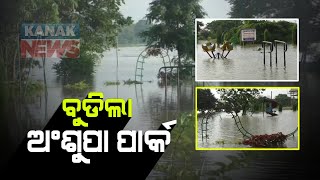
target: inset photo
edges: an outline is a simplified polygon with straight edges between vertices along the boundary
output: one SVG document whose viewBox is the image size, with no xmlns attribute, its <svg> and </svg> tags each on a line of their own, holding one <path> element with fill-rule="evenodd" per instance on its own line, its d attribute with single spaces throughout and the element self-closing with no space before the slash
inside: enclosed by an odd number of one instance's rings
<svg viewBox="0 0 320 180">
<path fill-rule="evenodd" d="M 195 124 L 196 150 L 300 150 L 300 87 L 197 87 L 196 90 Z"/>
<path fill-rule="evenodd" d="M 236 82 L 244 81 L 267 82 L 276 81 L 295 82 L 299 81 L 299 19 L 288 18 L 286 19 L 196 19 L 195 26 L 196 35 L 195 38 L 195 75 L 196 81 L 231 81 Z"/>
</svg>

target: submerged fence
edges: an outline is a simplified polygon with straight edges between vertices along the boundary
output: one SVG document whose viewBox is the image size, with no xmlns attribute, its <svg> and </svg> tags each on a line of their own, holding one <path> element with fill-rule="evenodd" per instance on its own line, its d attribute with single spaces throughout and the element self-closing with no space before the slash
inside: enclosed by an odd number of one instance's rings
<svg viewBox="0 0 320 180">
<path fill-rule="evenodd" d="M 287 44 L 286 42 L 278 40 L 274 40 L 275 51 L 276 55 L 276 65 L 277 63 L 277 49 L 278 43 L 279 43 L 283 44 L 283 48 L 284 62 L 284 66 L 286 66 L 286 58 Z"/>
<path fill-rule="evenodd" d="M 272 55 L 273 47 L 273 43 L 269 41 L 262 41 L 263 52 L 264 56 L 263 61 L 264 61 L 264 65 L 265 65 L 265 61 L 266 57 L 265 58 L 266 49 L 266 45 L 269 45 L 270 49 L 269 48 L 269 52 L 266 53 L 270 53 L 270 66 L 272 66 Z"/>
<path fill-rule="evenodd" d="M 263 55 L 263 61 L 265 66 L 266 54 L 266 53 L 270 53 L 270 66 L 272 66 L 272 57 L 273 47 L 275 47 L 275 52 L 276 66 L 278 62 L 278 44 L 283 44 L 283 53 L 284 67 L 286 67 L 286 59 L 287 43 L 285 41 L 275 40 L 273 41 L 275 42 L 266 41 L 262 41 Z M 266 52 L 266 46 L 269 45 L 269 52 Z"/>
</svg>

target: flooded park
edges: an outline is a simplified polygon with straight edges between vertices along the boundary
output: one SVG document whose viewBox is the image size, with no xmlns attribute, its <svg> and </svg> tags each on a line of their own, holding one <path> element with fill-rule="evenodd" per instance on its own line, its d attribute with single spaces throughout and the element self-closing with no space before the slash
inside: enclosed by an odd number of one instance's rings
<svg viewBox="0 0 320 180">
<path fill-rule="evenodd" d="M 198 146 L 201 148 L 245 148 L 250 146 L 242 144 L 243 136 L 237 127 L 231 115 L 223 112 L 217 114 L 212 118 L 208 121 L 207 130 L 205 130 L 205 125 L 201 125 L 200 121 L 199 119 L 198 132 Z M 255 135 L 272 134 L 280 132 L 284 134 L 288 134 L 292 132 L 297 128 L 298 122 L 298 112 L 290 110 L 284 110 L 281 112 L 279 112 L 278 116 L 271 116 L 265 113 L 258 113 L 250 115 L 241 116 L 241 122 L 248 132 Z M 298 137 L 296 132 L 295 135 L 288 138 L 284 144 L 284 147 L 289 148 L 298 148 Z"/>
<path fill-rule="evenodd" d="M 223 150 L 223 148 L 232 148 L 236 151 L 236 148 L 262 148 L 266 149 L 271 148 L 294 149 L 298 150 L 300 146 L 299 141 L 299 92 L 298 88 L 284 88 L 272 89 L 272 87 L 265 87 L 265 89 L 253 88 L 212 88 L 202 88 L 197 88 L 197 132 L 197 138 L 198 148 L 203 150 L 217 148 L 212 150 Z"/>
<path fill-rule="evenodd" d="M 197 65 L 196 71 L 197 75 L 197 80 L 231 81 L 237 81 L 241 80 L 248 81 L 268 81 L 281 80 L 296 81 L 298 78 L 298 67 L 297 46 L 295 45 L 288 44 L 288 48 L 286 52 L 286 67 L 284 64 L 283 47 L 281 46 L 278 47 L 278 58 L 276 64 L 275 55 L 275 50 L 273 50 L 272 55 L 272 66 L 270 66 L 270 53 L 266 53 L 265 58 L 265 66 L 263 59 L 264 59 L 263 48 L 261 48 L 261 44 L 251 45 L 250 44 L 245 46 L 239 45 L 235 46 L 233 50 L 228 54 L 227 58 L 223 59 L 222 58 L 218 59 L 210 58 L 207 53 L 202 50 L 202 44 L 203 42 L 199 42 L 197 46 L 197 59 L 196 63 Z M 269 50 L 267 47 L 265 51 Z M 223 54 L 226 55 L 227 51 Z M 220 53 L 222 52 L 220 49 Z"/>
<path fill-rule="evenodd" d="M 32 119 L 27 124 L 33 127 L 42 128 L 47 122 L 59 106 L 64 98 L 73 97 L 84 98 L 89 91 L 103 92 L 104 99 L 111 98 L 115 98 L 132 99 L 133 116 L 125 128 L 144 130 L 158 128 L 161 123 L 177 118 L 177 92 L 181 97 L 181 105 L 180 109 L 187 111 L 192 111 L 193 94 L 193 82 L 183 84 L 178 92 L 176 85 L 171 85 L 166 88 L 164 84 L 158 81 L 157 75 L 159 68 L 163 66 L 163 62 L 160 58 L 150 57 L 144 65 L 143 78 L 143 84 L 125 84 L 124 81 L 135 80 L 135 67 L 139 53 L 146 48 L 142 46 L 140 47 L 122 47 L 118 49 L 119 60 L 118 63 L 118 71 L 119 85 L 107 85 L 106 82 L 116 82 L 117 69 L 115 68 L 117 63 L 116 54 L 116 50 L 113 49 L 104 53 L 105 57 L 100 60 L 95 67 L 95 72 L 93 77 L 84 81 L 89 84 L 90 88 L 76 93 L 71 93 L 65 89 L 65 85 L 61 79 L 57 78 L 56 72 L 53 68 L 54 64 L 59 62 L 59 59 L 46 59 L 46 76 L 48 96 L 46 104 L 45 97 L 39 96 L 34 97 L 32 103 L 27 106 L 32 111 Z M 43 69 L 33 68 L 30 76 L 35 81 L 43 81 Z M 43 120 L 45 113 L 47 109 L 47 121 Z M 47 103 L 47 108 L 44 107 Z"/>
<path fill-rule="evenodd" d="M 233 177 L 237 177 L 243 173 L 236 169 L 243 166 L 233 164 L 241 161 L 249 166 L 240 169 L 247 172 L 246 177 L 250 176 L 253 177 L 259 172 L 265 172 L 264 167 L 270 167 L 269 171 L 273 169 L 272 167 L 278 165 L 278 162 L 272 160 L 269 155 L 254 153 L 248 153 L 240 151 L 221 152 L 213 151 L 195 151 L 195 132 L 194 123 L 195 119 L 192 115 L 194 111 L 194 94 L 196 86 L 229 85 L 218 83 L 197 83 L 193 80 L 189 81 L 181 81 L 179 86 L 175 83 L 170 83 L 166 85 L 157 79 L 157 75 L 159 68 L 163 66 L 162 58 L 151 57 L 147 59 L 144 67 L 143 78 L 143 84 L 133 84 L 129 85 L 122 82 L 129 79 L 134 80 L 135 66 L 139 55 L 145 48 L 143 45 L 138 47 L 122 47 L 118 49 L 119 61 L 119 85 L 105 85 L 105 81 L 115 81 L 116 67 L 117 62 L 116 57 L 117 52 L 114 48 L 104 53 L 104 57 L 101 60 L 95 67 L 95 71 L 91 81 L 87 81 L 92 87 L 88 90 L 77 94 L 71 94 L 65 90 L 65 84 L 58 78 L 53 66 L 60 60 L 54 59 L 46 59 L 46 64 L 45 69 L 48 95 L 46 99 L 45 93 L 42 91 L 31 96 L 28 101 L 13 108 L 22 108 L 20 119 L 12 119 L 8 124 L 16 129 L 7 129 L 11 143 L 10 147 L 13 153 L 29 129 L 43 129 L 61 103 L 64 98 L 71 97 L 83 98 L 90 91 L 100 91 L 104 93 L 105 98 L 116 97 L 127 99 L 132 97 L 133 116 L 125 128 L 135 130 L 146 130 L 158 128 L 161 123 L 179 118 L 178 124 L 173 131 L 172 144 L 158 162 L 156 166 L 146 179 L 155 179 L 169 177 L 175 177 L 177 173 L 186 169 L 193 175 L 191 179 L 215 177 L 214 172 L 218 172 Z M 261 114 L 255 114 L 242 122 L 254 133 L 257 127 L 267 133 L 279 130 L 284 132 L 292 130 L 291 128 L 283 129 L 283 126 L 295 127 L 296 121 L 287 119 L 283 120 L 281 115 L 278 117 L 265 117 L 263 119 Z M 226 117 L 225 122 L 215 118 L 207 125 L 211 127 L 209 138 L 200 145 L 206 147 L 211 146 L 210 141 L 215 139 L 219 141 L 226 136 L 230 136 L 237 135 L 237 131 L 232 131 L 234 134 L 223 133 L 222 131 L 230 131 L 234 129 L 234 121 L 231 121 L 229 116 L 221 114 L 221 117 Z M 35 81 L 43 82 L 43 68 L 32 68 L 30 78 Z M 222 163 L 236 167 L 228 170 L 221 169 L 216 163 Z M 283 111 L 283 116 L 289 116 L 296 117 L 295 113 Z M 287 146 L 293 146 L 297 143 L 295 139 L 287 142 Z M 313 78 L 313 75 L 307 75 L 306 78 Z M 299 168 L 295 168 L 295 172 L 300 172 Z M 249 163 L 248 160 L 252 158 L 254 159 Z M 11 156 L 13 154 L 8 154 L 7 158 Z M 273 159 L 277 158 L 276 153 Z M 47 113 L 47 119 L 44 118 Z M 171 168 L 173 163 L 174 169 Z M 309 84 L 315 86 L 315 84 Z"/>
<path fill-rule="evenodd" d="M 158 129 L 162 123 L 175 120 L 177 123 L 170 133 L 170 143 L 163 154 L 159 154 L 149 167 L 148 172 L 143 172 L 145 163 L 153 158 L 142 158 L 132 162 L 133 166 L 125 170 L 119 168 L 124 162 L 117 159 L 106 161 L 102 158 L 97 158 L 101 165 L 95 167 L 95 162 L 78 168 L 77 164 L 63 164 L 53 167 L 57 171 L 64 169 L 66 173 L 75 176 L 73 169 L 96 172 L 90 174 L 104 177 L 125 175 L 134 179 L 142 173 L 149 180 L 166 180 L 177 179 L 181 180 L 238 179 L 306 179 L 313 167 L 310 162 L 315 159 L 313 152 L 318 144 L 319 126 L 318 99 L 320 85 L 319 60 L 320 54 L 318 10 L 320 6 L 320 2 L 310 1 L 303 2 L 287 1 L 273 3 L 225 0 L 218 1 L 172 1 L 168 0 L 134 1 L 13 1 L 5 0 L 9 6 L 3 3 L 0 32 L 1 40 L 0 46 L 1 100 L 0 140 L 2 146 L 0 156 L 0 169 L 11 177 L 30 168 L 26 176 L 35 169 L 39 172 L 51 171 L 52 160 L 63 157 L 55 152 L 48 154 L 40 154 L 42 164 L 37 161 L 25 161 L 16 154 L 20 150 L 32 153 L 25 145 L 30 130 L 44 130 L 54 122 L 52 118 L 64 99 L 69 98 L 83 99 L 91 92 L 103 92 L 104 100 L 113 98 L 132 99 L 132 117 L 123 129 L 142 131 Z M 283 106 L 284 99 L 276 99 L 279 94 L 275 90 L 264 96 L 257 96 L 254 100 L 246 95 L 232 97 L 227 93 L 216 96 L 219 101 L 210 101 L 210 98 L 202 98 L 215 108 L 199 108 L 197 95 L 199 88 L 209 89 L 215 87 L 232 88 L 238 87 L 247 88 L 276 88 L 299 89 L 299 101 L 294 97 Z M 51 139 L 46 135 L 45 148 L 50 148 Z M 106 172 L 107 166 L 120 171 Z M 249 108 L 243 102 L 251 99 Z M 15 163 L 14 158 L 19 158 L 21 163 Z M 274 101 L 278 102 L 281 106 L 274 106 Z M 70 27 L 79 27 L 75 31 Z M 138 154 L 132 153 L 134 159 Z M 30 162 L 36 166 L 28 166 Z"/>
<path fill-rule="evenodd" d="M 298 19 L 260 19 L 254 20 L 208 19 L 196 19 L 197 24 L 196 49 L 196 80 L 199 81 L 298 81 L 299 72 L 298 63 L 298 53 L 299 45 L 297 40 L 298 34 Z"/>
</svg>

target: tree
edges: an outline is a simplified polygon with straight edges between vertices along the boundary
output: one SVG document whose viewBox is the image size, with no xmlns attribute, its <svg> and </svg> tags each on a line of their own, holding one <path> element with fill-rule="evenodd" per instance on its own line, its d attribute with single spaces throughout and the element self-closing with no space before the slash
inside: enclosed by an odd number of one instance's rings
<svg viewBox="0 0 320 180">
<path fill-rule="evenodd" d="M 270 21 L 246 20 L 242 21 L 240 20 L 236 21 L 224 20 L 216 20 L 209 23 L 202 31 L 208 31 L 210 36 L 216 39 L 216 42 L 220 44 L 225 40 L 230 41 L 235 44 L 239 44 L 241 37 L 241 30 L 246 29 L 256 29 L 256 37 L 257 35 L 256 42 L 259 43 L 265 40 L 272 41 L 276 39 L 281 40 L 288 42 L 292 41 L 291 32 L 292 34 L 292 29 L 296 24 L 296 23 L 285 21 Z"/>
<path fill-rule="evenodd" d="M 280 1 L 260 0 L 227 0 L 231 6 L 231 10 L 228 14 L 232 17 L 252 18 L 257 17 L 283 17 L 281 18 L 290 17 L 301 17 L 311 13 L 310 12 L 313 6 L 313 4 L 318 3 L 311 0 L 304 1 L 296 0 L 284 0 Z"/>
<path fill-rule="evenodd" d="M 278 94 L 275 98 L 276 101 L 284 107 L 288 107 L 291 106 L 291 98 L 286 94 Z"/>
<path fill-rule="evenodd" d="M 224 34 L 223 36 L 224 38 L 223 37 L 224 41 L 230 41 L 231 37 L 231 33 L 229 31 L 225 33 Z"/>
<path fill-rule="evenodd" d="M 200 21 L 197 21 L 197 32 L 200 32 L 202 26 L 203 28 L 204 24 L 204 23 Z"/>
<path fill-rule="evenodd" d="M 206 111 L 207 110 L 212 110 L 216 108 L 217 99 L 215 97 L 211 92 L 210 89 L 198 89 L 197 92 L 197 109 L 202 112 Z"/>
<path fill-rule="evenodd" d="M 197 35 L 198 40 L 208 40 L 208 39 L 210 35 L 210 31 L 206 30 L 200 30 L 200 32 L 198 32 L 198 37 Z"/>
<path fill-rule="evenodd" d="M 215 41 L 219 44 L 223 43 L 223 41 L 226 38 L 230 40 L 231 36 L 231 34 L 233 34 L 234 29 L 232 28 L 240 26 L 242 23 L 242 21 L 238 21 L 222 20 L 216 20 L 209 23 L 208 24 L 205 29 L 211 32 L 211 36 L 217 40 Z M 226 37 L 224 36 L 227 32 L 227 36 Z"/>
<path fill-rule="evenodd" d="M 119 12 L 119 6 L 124 2 L 121 0 L 104 0 L 94 1 L 72 0 L 43 0 L 19 1 L 5 0 L 2 4 L 0 11 L 1 13 L 0 19 L 4 26 L 15 26 L 10 33 L 0 33 L 1 38 L 0 47 L 0 72 L 2 81 L 10 81 L 11 86 L 5 86 L 7 94 L 3 96 L 10 98 L 7 103 L 7 108 L 14 110 L 13 114 L 17 113 L 15 118 L 21 118 L 22 109 L 25 102 L 25 95 L 34 83 L 29 83 L 32 79 L 31 73 L 32 68 L 36 65 L 43 68 L 43 77 L 45 96 L 45 108 L 47 108 L 47 93 L 45 64 L 46 60 L 42 59 L 41 67 L 39 61 L 32 58 L 21 59 L 19 55 L 19 26 L 23 23 L 80 23 L 80 28 L 81 44 L 80 59 L 62 59 L 61 62 L 55 65 L 56 69 L 57 75 L 62 77 L 66 77 L 88 74 L 92 74 L 96 58 L 99 58 L 102 53 L 115 44 L 115 38 L 120 27 L 132 22 L 130 18 L 126 18 Z"/>
<path fill-rule="evenodd" d="M 293 44 L 297 44 L 297 25 L 293 25 L 295 26 L 292 26 L 292 42 Z"/>
<path fill-rule="evenodd" d="M 239 113 L 242 109 L 242 115 L 246 115 L 247 114 L 247 110 L 251 107 L 251 105 L 255 100 L 259 98 L 259 96 L 264 89 L 254 89 L 248 88 L 244 89 L 240 88 L 242 89 L 218 89 L 218 93 L 220 94 L 220 99 L 224 106 L 224 108 L 227 113 L 233 113 L 231 112 Z"/>
<path fill-rule="evenodd" d="M 218 30 L 216 33 L 216 41 L 218 44 L 222 44 L 223 43 L 223 39 L 221 30 Z"/>
<path fill-rule="evenodd" d="M 139 44 L 146 43 L 139 35 L 140 33 L 149 29 L 151 25 L 146 22 L 148 21 L 144 20 L 139 20 L 137 23 L 126 26 L 122 28 L 120 33 L 119 34 L 118 38 L 118 42 L 120 45 L 127 44 Z"/>
<path fill-rule="evenodd" d="M 284 18 L 299 18 L 299 31 L 301 32 L 299 38 L 300 50 L 302 53 L 301 62 L 305 62 L 308 53 L 315 53 L 310 50 L 309 46 L 313 43 L 319 42 L 320 40 L 318 35 L 320 31 L 320 14 L 318 10 L 320 7 L 320 1 L 310 0 L 305 1 L 299 0 L 284 0 L 280 1 L 260 0 L 227 0 L 231 6 L 231 10 L 228 14 L 233 18 L 242 18 L 261 17 Z"/>
<path fill-rule="evenodd" d="M 278 110 L 280 111 L 278 112 L 282 112 L 283 106 L 282 104 L 279 104 Z"/>
<path fill-rule="evenodd" d="M 7 7 L 1 7 L 1 13 L 7 13 L 3 16 L 0 16 L 1 22 L 3 22 L 7 25 L 19 25 L 23 23 L 80 23 L 81 46 L 79 63 L 83 63 L 90 67 L 93 63 L 87 64 L 88 60 L 81 60 L 84 58 L 88 58 L 92 61 L 98 59 L 100 54 L 114 45 L 115 45 L 115 38 L 120 28 L 131 23 L 132 22 L 130 18 L 126 18 L 120 13 L 119 8 L 123 1 L 124 0 L 105 0 L 93 1 L 71 0 L 43 0 L 21 1 L 8 1 L 2 3 L 9 6 Z M 16 71 L 18 68 L 13 57 L 18 57 L 17 51 L 19 27 L 13 32 L 4 34 L 4 42 L 0 42 L 0 67 L 1 77 L 4 81 L 9 80 L 16 81 L 20 72 Z M 60 70 L 66 71 L 63 74 L 76 74 L 70 71 L 78 71 L 79 67 L 75 69 L 68 58 L 64 64 L 71 63 L 67 66 L 60 67 Z M 82 73 L 89 69 L 83 68 Z M 27 68 L 24 66 L 19 69 Z"/>
<path fill-rule="evenodd" d="M 264 41 L 268 41 L 269 39 L 270 34 L 269 33 L 268 29 L 265 29 L 264 32 Z"/>
<path fill-rule="evenodd" d="M 65 82 L 76 81 L 86 79 L 90 79 L 94 71 L 93 67 L 98 59 L 102 57 L 102 53 L 110 48 L 115 46 L 116 42 L 115 38 L 120 31 L 121 28 L 132 23 L 132 21 L 130 17 L 125 18 L 119 11 L 119 6 L 124 2 L 121 0 L 102 0 L 96 2 L 92 1 L 70 0 L 76 2 L 72 10 L 67 8 L 68 11 L 63 13 L 60 19 L 70 22 L 78 22 L 80 25 L 81 41 L 80 58 L 75 62 L 71 59 L 64 59 L 60 62 L 55 64 L 54 67 L 58 76 L 64 78 Z M 63 1 L 59 1 L 59 5 L 68 6 L 68 4 Z M 61 11 L 66 8 L 58 8 Z"/>
<path fill-rule="evenodd" d="M 141 34 L 146 40 L 148 45 L 156 43 L 156 47 L 165 48 L 171 50 L 177 50 L 178 54 L 178 65 L 180 65 L 182 61 L 181 60 L 187 61 L 189 59 L 194 59 L 195 53 L 193 44 L 194 42 L 194 18 L 202 18 L 206 14 L 203 9 L 199 4 L 200 0 L 174 0 L 176 1 L 168 0 L 153 0 L 150 4 L 149 8 L 149 12 L 146 16 L 147 20 L 153 25 L 149 30 L 145 31 Z"/>
</svg>

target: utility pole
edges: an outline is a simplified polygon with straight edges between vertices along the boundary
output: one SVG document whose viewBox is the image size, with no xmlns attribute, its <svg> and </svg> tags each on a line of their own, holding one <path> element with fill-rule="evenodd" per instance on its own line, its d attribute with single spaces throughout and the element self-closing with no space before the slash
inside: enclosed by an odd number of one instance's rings
<svg viewBox="0 0 320 180">
<path fill-rule="evenodd" d="M 118 68 L 119 64 L 118 53 L 118 33 L 117 31 L 116 40 L 116 79 L 117 93 L 117 99 L 118 97 L 118 84 L 119 86 L 118 81 L 119 81 L 118 76 Z"/>
</svg>

